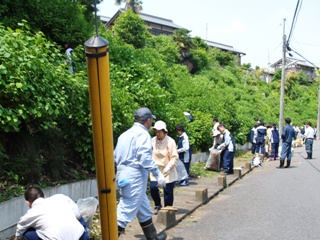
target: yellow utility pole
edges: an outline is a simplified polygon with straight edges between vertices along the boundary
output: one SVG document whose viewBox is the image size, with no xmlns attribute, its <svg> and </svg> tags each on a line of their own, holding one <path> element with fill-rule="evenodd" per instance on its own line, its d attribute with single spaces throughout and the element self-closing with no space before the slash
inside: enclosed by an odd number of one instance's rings
<svg viewBox="0 0 320 240">
<path fill-rule="evenodd" d="M 116 200 L 115 169 L 114 165 L 113 146 L 111 99 L 110 90 L 109 60 L 108 49 L 109 42 L 97 35 L 85 42 L 85 50 L 87 62 L 87 67 L 89 84 L 89 88 L 91 111 L 93 136 L 94 152 L 99 201 L 100 215 L 101 232 L 103 240 L 114 240 L 118 239 Z"/>
</svg>

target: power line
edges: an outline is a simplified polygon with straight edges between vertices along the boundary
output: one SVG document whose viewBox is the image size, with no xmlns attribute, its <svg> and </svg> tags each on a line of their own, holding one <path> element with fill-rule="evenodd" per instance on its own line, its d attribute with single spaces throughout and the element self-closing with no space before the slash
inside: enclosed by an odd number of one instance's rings
<svg viewBox="0 0 320 240">
<path fill-rule="evenodd" d="M 302 2 L 302 0 L 301 0 L 301 4 L 300 5 L 300 0 L 298 0 L 295 11 L 293 19 L 291 26 L 290 32 L 289 35 L 287 42 L 288 45 L 289 43 L 292 35 L 297 21 L 299 13 L 301 8 Z"/>
<path fill-rule="evenodd" d="M 320 68 L 313 63 L 307 59 L 302 55 L 296 51 L 289 47 L 289 49 L 287 50 L 292 51 L 302 58 L 306 61 L 312 65 L 316 68 Z"/>
</svg>

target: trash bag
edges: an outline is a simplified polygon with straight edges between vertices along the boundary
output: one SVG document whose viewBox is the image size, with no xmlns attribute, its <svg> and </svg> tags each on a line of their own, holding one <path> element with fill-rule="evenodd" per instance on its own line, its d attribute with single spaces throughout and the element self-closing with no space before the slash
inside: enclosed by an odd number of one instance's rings
<svg viewBox="0 0 320 240">
<path fill-rule="evenodd" d="M 256 166 L 261 166 L 261 161 L 260 157 L 254 157 L 251 163 L 251 165 Z"/>
<path fill-rule="evenodd" d="M 210 154 L 207 161 L 205 168 L 209 170 L 218 171 L 220 171 L 220 155 L 219 150 L 212 148 L 210 148 Z"/>
<path fill-rule="evenodd" d="M 86 228 L 87 226 L 88 233 L 90 233 L 92 227 L 92 223 L 94 215 L 96 212 L 98 204 L 98 200 L 94 197 L 87 197 L 89 198 L 80 199 L 77 201 L 77 205 L 81 214 L 84 219 L 86 223 Z"/>
<path fill-rule="evenodd" d="M 180 180 L 188 179 L 188 174 L 182 161 L 180 160 L 178 160 L 178 164 L 176 166 L 176 170 L 178 174 L 178 178 L 177 181 L 182 181 Z"/>
</svg>

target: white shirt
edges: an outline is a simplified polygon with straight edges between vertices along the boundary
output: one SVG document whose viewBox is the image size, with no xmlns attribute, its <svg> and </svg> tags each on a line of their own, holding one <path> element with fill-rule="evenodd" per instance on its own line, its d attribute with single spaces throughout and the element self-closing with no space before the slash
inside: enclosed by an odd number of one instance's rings
<svg viewBox="0 0 320 240">
<path fill-rule="evenodd" d="M 311 127 L 306 127 L 305 134 L 303 135 L 307 138 L 312 138 L 313 140 L 314 136 L 314 129 Z"/>
<path fill-rule="evenodd" d="M 39 198 L 34 201 L 31 207 L 24 216 L 21 217 L 17 227 L 16 233 L 16 237 L 21 238 L 22 234 L 29 228 L 34 228 L 41 239 L 46 240 L 77 240 L 81 237 L 84 232 L 84 228 L 77 219 L 80 215 L 79 210 L 76 204 L 68 197 L 62 194 L 57 194 L 47 198 Z"/>
</svg>

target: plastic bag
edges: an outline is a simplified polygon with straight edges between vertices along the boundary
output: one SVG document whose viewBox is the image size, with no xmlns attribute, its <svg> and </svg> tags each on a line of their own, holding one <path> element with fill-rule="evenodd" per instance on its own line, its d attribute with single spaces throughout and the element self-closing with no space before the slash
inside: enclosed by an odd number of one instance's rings
<svg viewBox="0 0 320 240">
<path fill-rule="evenodd" d="M 178 172 L 178 177 L 177 181 L 182 181 L 180 180 L 188 179 L 188 175 L 184 165 L 182 161 L 180 160 L 178 160 L 178 163 L 175 168 L 176 168 L 177 174 Z"/>
<path fill-rule="evenodd" d="M 261 166 L 261 161 L 260 157 L 256 157 L 252 160 L 251 165 L 256 166 Z"/>
<path fill-rule="evenodd" d="M 88 232 L 90 233 L 92 227 L 92 223 L 94 215 L 96 212 L 98 204 L 98 200 L 94 197 L 87 197 L 89 198 L 80 199 L 77 201 L 77 205 L 81 214 L 85 221 Z"/>
<path fill-rule="evenodd" d="M 209 170 L 218 171 L 220 171 L 220 155 L 219 150 L 212 148 L 210 148 L 210 154 L 207 161 L 205 168 Z"/>
</svg>

